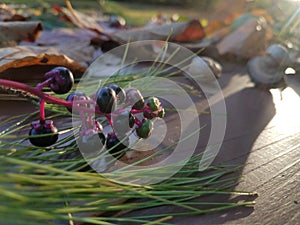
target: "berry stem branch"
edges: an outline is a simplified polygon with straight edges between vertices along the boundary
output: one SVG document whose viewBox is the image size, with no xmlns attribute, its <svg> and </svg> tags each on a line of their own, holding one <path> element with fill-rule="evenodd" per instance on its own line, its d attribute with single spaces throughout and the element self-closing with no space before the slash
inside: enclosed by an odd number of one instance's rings
<svg viewBox="0 0 300 225">
<path fill-rule="evenodd" d="M 105 115 L 111 126 L 113 127 L 112 114 L 116 113 L 116 114 L 122 111 L 129 106 L 129 104 L 125 104 L 114 112 L 109 114 L 106 114 L 100 111 L 98 106 L 95 102 L 95 100 L 76 100 L 75 103 L 58 98 L 52 96 L 48 94 L 46 94 L 42 91 L 43 87 L 48 86 L 51 80 L 56 74 L 56 72 L 50 72 L 46 74 L 47 80 L 39 84 L 35 87 L 30 86 L 25 84 L 9 80 L 0 79 L 0 87 L 19 90 L 30 93 L 40 98 L 40 121 L 43 122 L 45 121 L 45 102 L 60 105 L 69 108 L 73 108 L 74 110 L 79 112 L 83 120 L 84 126 L 87 126 L 86 122 L 91 122 L 93 114 Z M 150 109 L 146 104 L 142 109 L 136 110 L 138 109 L 132 109 L 129 111 L 133 114 L 143 113 Z M 143 123 L 135 116 L 134 122 L 139 128 Z M 86 106 L 81 106 L 85 104 L 90 104 L 96 107 L 90 108 Z M 89 121 L 85 121 L 85 113 L 87 113 Z"/>
<path fill-rule="evenodd" d="M 60 99 L 44 93 L 40 90 L 38 88 L 29 86 L 25 84 L 13 81 L 2 79 L 0 79 L 0 86 L 1 86 L 5 88 L 10 88 L 23 91 L 26 92 L 28 92 L 44 100 L 45 102 L 50 103 L 61 105 L 67 107 L 72 107 L 72 102 L 69 102 L 65 100 Z"/>
<path fill-rule="evenodd" d="M 52 96 L 48 94 L 45 94 L 40 88 L 44 83 L 41 84 L 36 87 L 34 87 L 21 83 L 4 79 L 0 79 L 0 87 L 8 88 L 12 89 L 19 90 L 26 92 L 38 97 L 48 103 L 60 105 L 65 107 L 70 108 L 73 106 L 73 102 L 71 102 L 58 98 Z M 83 107 L 80 107 L 76 108 L 80 111 L 82 110 L 86 112 L 91 112 L 91 113 L 95 112 L 97 114 L 103 115 L 103 113 L 96 108 L 95 110 L 91 108 Z M 94 102 L 89 100 L 87 101 L 82 100 L 78 102 L 81 104 L 86 103 L 95 104 Z"/>
<path fill-rule="evenodd" d="M 135 109 L 131 109 L 131 113 L 135 114 L 142 113 L 147 109 L 149 108 L 145 107 L 144 108 L 139 110 Z"/>
<path fill-rule="evenodd" d="M 142 126 L 142 122 L 136 117 L 134 117 L 134 121 L 137 126 L 140 127 Z"/>
<path fill-rule="evenodd" d="M 49 79 L 47 79 L 47 80 L 43 82 L 38 84 L 36 87 L 36 89 L 40 90 L 41 92 L 43 88 L 50 85 L 50 84 L 52 80 L 52 78 Z"/>
<path fill-rule="evenodd" d="M 42 125 L 45 121 L 45 101 L 42 99 L 40 99 L 40 122 Z"/>
</svg>

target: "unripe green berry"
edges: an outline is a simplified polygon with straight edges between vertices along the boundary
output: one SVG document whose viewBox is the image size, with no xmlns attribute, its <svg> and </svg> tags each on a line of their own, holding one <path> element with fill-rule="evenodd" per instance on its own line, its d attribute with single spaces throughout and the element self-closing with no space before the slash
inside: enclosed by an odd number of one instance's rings
<svg viewBox="0 0 300 225">
<path fill-rule="evenodd" d="M 141 138 L 148 138 L 151 134 L 153 130 L 153 122 L 150 120 L 144 120 L 142 123 L 142 125 L 136 129 L 136 131 L 137 135 Z"/>
<path fill-rule="evenodd" d="M 152 111 L 156 111 L 159 110 L 161 104 L 158 98 L 154 97 L 150 97 L 152 98 L 149 98 L 147 104 Z"/>
</svg>

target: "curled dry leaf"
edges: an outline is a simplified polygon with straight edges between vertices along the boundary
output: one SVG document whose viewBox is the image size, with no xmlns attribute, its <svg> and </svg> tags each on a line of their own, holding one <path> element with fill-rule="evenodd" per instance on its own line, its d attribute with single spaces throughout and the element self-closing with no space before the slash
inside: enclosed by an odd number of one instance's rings
<svg viewBox="0 0 300 225">
<path fill-rule="evenodd" d="M 198 41 L 205 37 L 205 33 L 203 28 L 199 20 L 191 20 L 187 25 L 184 31 L 180 34 L 175 37 L 174 40 L 180 42 L 189 42 Z"/>
<path fill-rule="evenodd" d="M 58 49 L 53 47 L 25 46 L 12 47 L 0 48 L 0 78 L 23 81 L 36 80 L 41 80 L 41 76 L 43 76 L 43 69 L 41 72 L 40 69 L 42 67 L 47 68 L 55 66 L 61 66 L 68 67 L 70 70 L 78 72 L 75 74 L 82 74 L 85 70 L 87 65 L 86 61 L 83 61 L 83 58 L 87 57 L 93 57 L 94 52 L 79 52 L 78 48 L 79 49 L 83 48 L 84 50 L 88 50 L 88 46 L 76 45 L 77 46 L 71 45 L 73 46 L 62 46 Z M 35 72 L 35 67 L 39 69 Z M 81 64 L 76 62 L 84 62 Z M 67 56 L 70 55 L 71 57 Z"/>
<path fill-rule="evenodd" d="M 223 38 L 217 46 L 218 52 L 219 50 L 220 55 L 227 55 L 236 56 L 243 59 L 247 59 L 259 54 L 264 50 L 269 39 L 272 35 L 268 32 L 272 32 L 268 28 L 266 21 L 263 17 L 258 18 L 260 19 L 252 18 L 248 20 L 241 26 Z"/>
<path fill-rule="evenodd" d="M 111 34 L 111 38 L 115 41 L 122 43 L 126 43 L 129 41 L 152 40 L 166 40 L 170 37 L 169 41 L 187 42 L 198 41 L 205 37 L 205 33 L 199 21 L 193 20 L 189 22 L 175 23 L 160 25 L 155 25 L 150 27 L 146 27 L 139 29 L 124 30 L 116 32 Z"/>
<path fill-rule="evenodd" d="M 24 40 L 28 41 L 33 42 L 36 40 L 39 35 L 41 30 L 42 30 L 42 26 L 40 22 L 0 22 L 0 31 L 1 29 L 0 36 L 0 47 L 4 47 L 9 45 L 13 42 L 17 43 Z"/>
</svg>

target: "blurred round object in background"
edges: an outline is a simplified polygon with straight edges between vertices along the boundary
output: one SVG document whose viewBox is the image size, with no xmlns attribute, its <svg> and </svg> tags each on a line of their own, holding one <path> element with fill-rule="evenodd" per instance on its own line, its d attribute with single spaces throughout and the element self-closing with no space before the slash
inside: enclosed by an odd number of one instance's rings
<svg viewBox="0 0 300 225">
<path fill-rule="evenodd" d="M 257 56 L 253 58 L 248 61 L 247 66 L 248 72 L 251 79 L 255 84 L 268 86 L 268 84 L 270 88 L 277 88 L 280 83 L 284 82 L 284 77 L 285 71 L 288 67 L 290 63 L 290 59 L 288 51 L 285 47 L 279 44 L 273 44 L 267 48 L 265 55 L 261 56 Z"/>
</svg>

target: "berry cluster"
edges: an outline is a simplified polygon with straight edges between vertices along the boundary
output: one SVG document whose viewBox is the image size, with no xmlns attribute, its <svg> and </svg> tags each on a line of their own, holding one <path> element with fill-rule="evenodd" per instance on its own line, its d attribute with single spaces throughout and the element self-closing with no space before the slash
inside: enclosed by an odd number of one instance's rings
<svg viewBox="0 0 300 225">
<path fill-rule="evenodd" d="M 153 130 L 153 123 L 152 119 L 157 117 L 164 118 L 165 111 L 157 97 L 151 97 L 145 100 L 139 90 L 134 88 L 130 88 L 124 89 L 114 83 L 109 85 L 101 88 L 93 95 L 89 97 L 82 93 L 71 93 L 67 99 L 72 101 L 73 105 L 72 110 L 80 114 L 83 128 L 80 132 L 79 147 L 83 147 L 86 152 L 95 151 L 97 144 L 99 147 L 99 137 L 101 143 L 106 146 L 110 153 L 116 158 L 120 157 L 129 144 L 128 135 L 134 131 L 139 138 L 146 138 L 150 136 Z M 100 123 L 96 122 L 87 110 L 82 110 L 82 106 L 86 106 L 88 105 L 95 108 L 91 108 L 98 114 L 105 116 L 107 120 L 112 128 L 112 131 L 106 135 L 103 134 L 103 129 Z"/>
<path fill-rule="evenodd" d="M 0 86 L 26 91 L 40 98 L 40 120 L 32 122 L 29 134 L 29 140 L 34 146 L 44 147 L 52 145 L 58 140 L 58 130 L 54 125 L 52 120 L 45 120 L 45 102 L 65 106 L 69 112 L 79 115 L 82 123 L 79 133 L 79 139 L 78 141 L 79 147 L 83 147 L 88 151 L 95 151 L 99 142 L 108 149 L 110 149 L 110 153 L 116 157 L 119 157 L 121 152 L 128 146 L 128 134 L 135 132 L 139 138 L 146 138 L 150 136 L 153 130 L 153 123 L 152 119 L 158 117 L 164 117 L 165 112 L 158 98 L 152 97 L 145 99 L 138 89 L 130 88 L 124 89 L 114 83 L 101 88 L 94 94 L 88 97 L 85 93 L 76 91 L 69 94 L 65 100 L 52 96 L 43 92 L 43 87 L 48 87 L 57 94 L 66 94 L 71 90 L 74 84 L 74 79 L 71 71 L 63 67 L 56 67 L 45 74 L 45 81 L 34 87 L 12 81 L 0 79 Z M 101 123 L 96 119 L 95 114 L 106 117 L 113 131 L 105 135 Z"/>
</svg>

